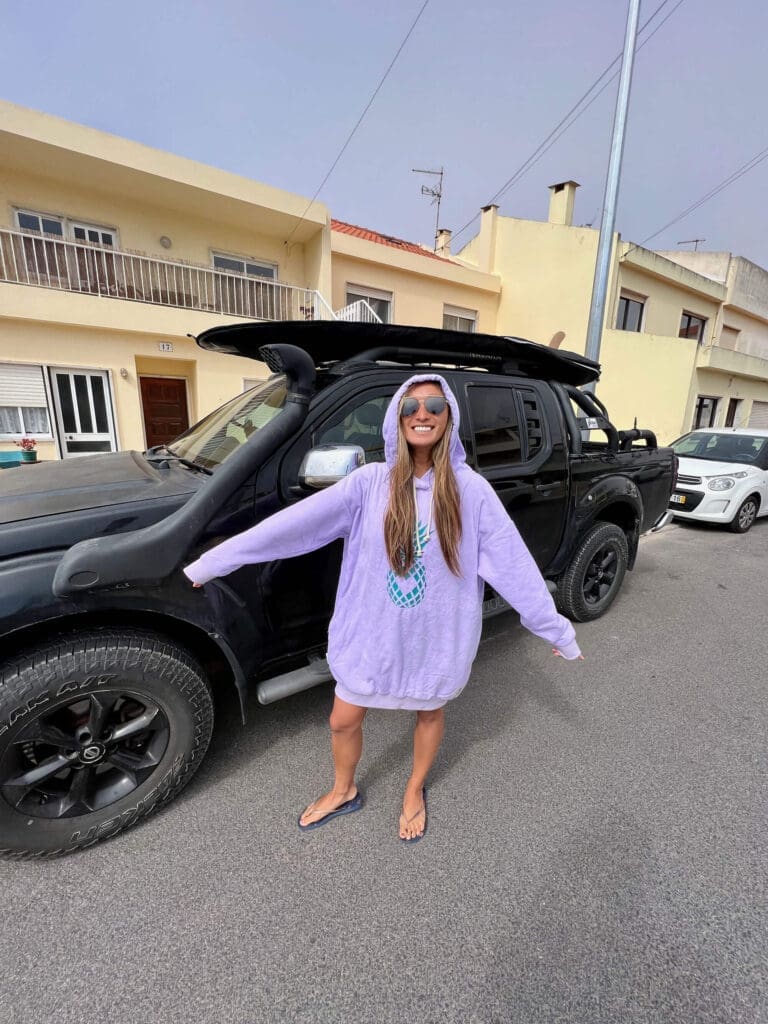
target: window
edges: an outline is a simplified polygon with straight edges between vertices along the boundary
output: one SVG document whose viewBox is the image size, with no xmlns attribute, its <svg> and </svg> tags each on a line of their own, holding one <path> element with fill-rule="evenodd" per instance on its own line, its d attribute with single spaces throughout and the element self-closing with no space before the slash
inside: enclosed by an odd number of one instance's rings
<svg viewBox="0 0 768 1024">
<path fill-rule="evenodd" d="M 619 301 L 616 322 L 616 329 L 627 331 L 637 332 L 641 330 L 646 298 L 622 291 Z"/>
<path fill-rule="evenodd" d="M 717 397 L 709 396 L 697 396 L 694 419 L 692 429 L 703 427 L 710 427 L 714 426 L 719 400 Z"/>
<path fill-rule="evenodd" d="M 477 311 L 471 310 L 445 305 L 443 313 L 443 329 L 447 329 L 468 333 L 472 333 L 476 332 Z"/>
<path fill-rule="evenodd" d="M 474 386 L 467 389 L 474 439 L 477 469 L 518 464 L 522 461 L 522 454 L 517 406 L 514 389 L 502 387 Z"/>
<path fill-rule="evenodd" d="M 36 212 L 23 210 L 16 210 L 17 226 L 23 231 L 39 233 L 64 239 L 65 237 L 78 242 L 88 242 L 96 245 L 114 248 L 117 242 L 117 233 L 114 229 L 88 223 L 70 220 L 56 215 L 48 215 Z"/>
<path fill-rule="evenodd" d="M 18 364 L 0 364 L 0 436 L 11 439 L 27 436 L 47 438 L 51 437 L 51 432 L 42 367 Z"/>
<path fill-rule="evenodd" d="M 383 323 L 391 323 L 392 302 L 393 298 L 392 293 L 366 287 L 348 284 L 346 295 L 346 304 L 348 305 L 362 300 L 366 302 Z"/>
<path fill-rule="evenodd" d="M 703 341 L 706 319 L 699 317 L 687 312 L 683 311 L 681 318 L 680 327 L 678 336 L 681 338 L 688 338 L 693 339 L 700 343 Z"/>
<path fill-rule="evenodd" d="M 16 213 L 18 226 L 21 231 L 30 231 L 57 236 L 63 239 L 64 233 L 64 222 L 61 218 L 34 213 L 26 211 L 18 210 Z"/>
<path fill-rule="evenodd" d="M 273 264 L 257 262 L 252 260 L 219 253 L 212 253 L 213 268 L 245 276 L 265 278 L 273 280 L 277 280 L 277 267 Z"/>
<path fill-rule="evenodd" d="M 73 239 L 77 241 L 87 242 L 96 245 L 114 248 L 116 243 L 116 234 L 113 230 L 107 229 L 93 225 L 77 223 L 71 223 L 70 227 Z"/>
<path fill-rule="evenodd" d="M 382 430 L 384 416 L 392 395 L 371 396 L 370 392 L 366 395 L 361 396 L 361 401 L 352 408 L 347 406 L 320 427 L 313 435 L 313 446 L 324 444 L 340 444 L 357 445 L 364 449 L 366 463 L 384 461 L 384 445 Z"/>
</svg>

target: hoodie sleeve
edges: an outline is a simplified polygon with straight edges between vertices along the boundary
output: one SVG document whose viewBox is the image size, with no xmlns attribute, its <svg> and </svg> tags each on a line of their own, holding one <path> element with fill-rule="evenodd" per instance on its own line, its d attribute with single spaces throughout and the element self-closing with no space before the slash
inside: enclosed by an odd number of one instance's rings
<svg viewBox="0 0 768 1024">
<path fill-rule="evenodd" d="M 478 575 L 487 582 L 518 611 L 523 626 L 534 634 L 548 641 L 568 660 L 578 659 L 580 652 L 572 624 L 556 611 L 553 599 L 533 558 L 518 531 L 492 487 L 483 481 L 485 485 L 480 507 Z"/>
<path fill-rule="evenodd" d="M 360 506 L 362 498 L 362 470 L 356 470 L 343 480 L 276 513 L 255 526 L 232 537 L 210 549 L 194 562 L 182 569 L 193 583 L 205 583 L 216 577 L 225 576 L 245 565 L 298 556 L 320 548 L 334 540 L 348 536 L 356 512 Z"/>
</svg>

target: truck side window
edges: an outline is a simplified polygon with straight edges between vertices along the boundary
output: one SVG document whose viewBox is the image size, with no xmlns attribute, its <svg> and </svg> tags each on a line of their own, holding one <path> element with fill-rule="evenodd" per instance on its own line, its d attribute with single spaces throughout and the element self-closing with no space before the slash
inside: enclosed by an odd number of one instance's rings
<svg viewBox="0 0 768 1024">
<path fill-rule="evenodd" d="M 512 388 L 500 387 L 471 386 L 467 390 L 474 436 L 477 469 L 518 464 L 522 461 L 521 441 L 515 392 Z"/>
<path fill-rule="evenodd" d="M 382 433 L 383 418 L 392 395 L 384 395 L 367 399 L 362 403 L 351 408 L 347 405 L 316 431 L 313 437 L 313 445 L 330 444 L 345 444 L 358 445 L 364 449 L 366 463 L 384 461 L 384 443 Z"/>
<path fill-rule="evenodd" d="M 543 444 L 543 428 L 541 412 L 534 392 L 522 389 L 521 393 L 523 402 L 526 430 L 527 446 L 527 458 L 529 459 L 541 449 Z"/>
</svg>

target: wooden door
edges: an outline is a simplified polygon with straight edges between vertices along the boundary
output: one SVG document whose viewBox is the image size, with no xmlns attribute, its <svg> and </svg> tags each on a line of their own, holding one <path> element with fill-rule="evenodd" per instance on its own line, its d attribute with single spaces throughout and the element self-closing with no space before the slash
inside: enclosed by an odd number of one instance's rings
<svg viewBox="0 0 768 1024">
<path fill-rule="evenodd" d="M 185 379 L 178 379 L 142 376 L 140 380 L 142 402 L 147 448 L 169 443 L 189 427 Z"/>
</svg>

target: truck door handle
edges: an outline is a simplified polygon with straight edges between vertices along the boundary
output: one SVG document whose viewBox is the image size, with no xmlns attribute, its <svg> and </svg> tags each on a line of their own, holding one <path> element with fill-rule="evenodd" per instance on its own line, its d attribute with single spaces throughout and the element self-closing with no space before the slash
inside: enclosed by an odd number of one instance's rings
<svg viewBox="0 0 768 1024">
<path fill-rule="evenodd" d="M 533 488 L 547 496 L 552 491 L 554 487 L 554 483 L 535 483 Z"/>
</svg>

